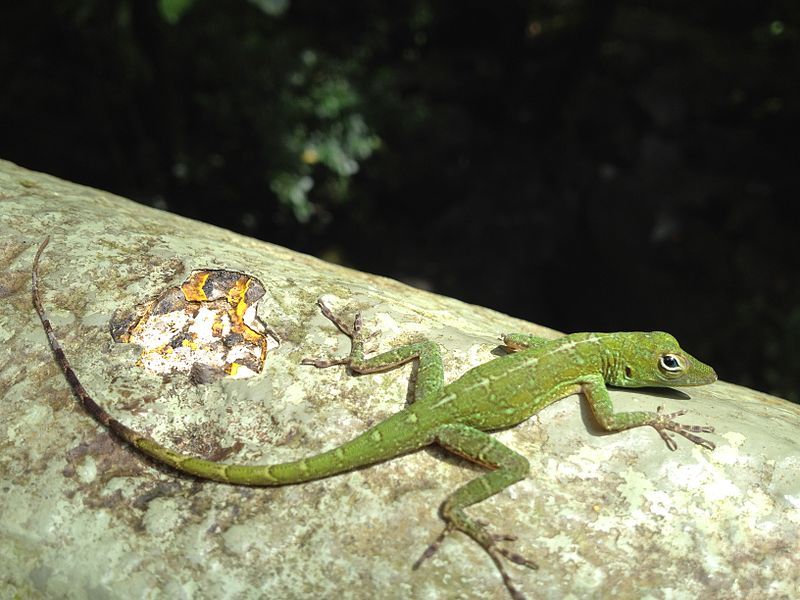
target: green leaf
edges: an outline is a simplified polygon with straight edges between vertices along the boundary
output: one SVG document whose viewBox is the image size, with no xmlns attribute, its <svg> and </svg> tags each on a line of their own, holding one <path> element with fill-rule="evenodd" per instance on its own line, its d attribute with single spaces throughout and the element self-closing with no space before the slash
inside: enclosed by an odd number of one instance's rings
<svg viewBox="0 0 800 600">
<path fill-rule="evenodd" d="M 195 0 L 159 0 L 158 7 L 160 13 L 163 19 L 167 22 L 174 25 L 178 22 L 186 11 L 194 4 Z"/>
<path fill-rule="evenodd" d="M 288 8 L 289 4 L 289 0 L 249 0 L 249 2 L 257 7 L 266 14 L 272 16 L 281 16 Z"/>
<path fill-rule="evenodd" d="M 314 185 L 314 181 L 310 176 L 293 173 L 283 172 L 278 174 L 272 179 L 270 187 L 282 203 L 290 208 L 298 222 L 303 223 L 308 222 L 313 211 L 313 207 L 308 198 L 308 193 Z"/>
</svg>

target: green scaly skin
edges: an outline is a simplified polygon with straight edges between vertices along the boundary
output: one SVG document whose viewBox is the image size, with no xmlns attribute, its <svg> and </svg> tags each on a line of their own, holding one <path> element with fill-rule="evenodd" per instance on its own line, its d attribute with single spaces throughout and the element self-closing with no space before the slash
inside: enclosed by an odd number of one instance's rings
<svg viewBox="0 0 800 600">
<path fill-rule="evenodd" d="M 152 458 L 190 475 L 231 484 L 255 486 L 277 486 L 319 479 L 376 463 L 435 444 L 489 469 L 448 496 L 439 509 L 446 528 L 414 564 L 414 569 L 435 552 L 446 535 L 453 530 L 464 532 L 484 548 L 497 567 L 513 599 L 524 598 L 506 572 L 502 559 L 536 569 L 535 563 L 497 544 L 514 536 L 491 534 L 484 524 L 466 515 L 464 509 L 497 493 L 528 475 L 529 461 L 484 432 L 517 425 L 560 398 L 582 392 L 601 427 L 609 433 L 646 425 L 656 429 L 672 451 L 676 449 L 673 432 L 712 451 L 714 444 L 695 433 L 713 432 L 713 427 L 684 425 L 673 420 L 686 411 L 667 414 L 661 412 L 615 412 L 605 384 L 623 387 L 662 386 L 696 386 L 716 381 L 715 371 L 681 349 L 675 338 L 664 332 L 578 333 L 551 340 L 518 333 L 503 336 L 504 345 L 511 353 L 475 367 L 450 384 L 445 385 L 440 350 L 433 342 L 423 341 L 399 347 L 371 358 L 365 358 L 360 313 L 351 326 L 336 316 L 322 301 L 318 303 L 324 315 L 352 340 L 349 357 L 337 360 L 305 359 L 302 363 L 322 368 L 341 364 L 360 374 L 386 371 L 413 360 L 419 361 L 412 404 L 348 442 L 320 454 L 287 463 L 268 465 L 238 465 L 211 461 L 171 450 L 119 423 L 89 396 L 68 362 L 42 306 L 38 283 L 38 264 L 48 238 L 38 248 L 32 271 L 33 301 L 58 362 L 77 397 L 91 415 L 125 441 Z"/>
</svg>

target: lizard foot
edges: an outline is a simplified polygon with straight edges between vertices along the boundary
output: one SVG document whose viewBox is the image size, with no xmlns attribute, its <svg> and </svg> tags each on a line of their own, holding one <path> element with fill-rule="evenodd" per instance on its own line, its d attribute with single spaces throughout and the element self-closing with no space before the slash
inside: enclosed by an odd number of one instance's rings
<svg viewBox="0 0 800 600">
<path fill-rule="evenodd" d="M 340 359 L 328 359 L 312 358 L 306 357 L 308 358 L 303 358 L 300 362 L 301 365 L 310 365 L 314 366 L 318 368 L 325 368 L 338 365 L 349 365 L 350 361 L 350 358 Z"/>
<path fill-rule="evenodd" d="M 677 445 L 670 432 L 676 433 L 701 446 L 710 450 L 715 450 L 715 444 L 707 439 L 694 434 L 699 433 L 714 433 L 714 428 L 710 426 L 684 425 L 675 421 L 674 419 L 687 413 L 686 409 L 671 413 L 663 413 L 663 406 L 659 406 L 653 420 L 650 424 L 659 434 L 665 442 L 670 450 L 677 450 Z"/>
<path fill-rule="evenodd" d="M 356 315 L 352 326 L 336 315 L 321 298 L 317 302 L 323 315 L 336 325 L 339 330 L 350 338 L 355 343 L 361 335 L 362 324 L 363 322 L 360 310 Z M 311 365 L 320 368 L 325 368 L 333 366 L 342 365 L 350 366 L 352 362 L 352 358 L 349 357 L 340 359 L 304 358 L 299 364 L 306 365 Z"/>
<path fill-rule="evenodd" d="M 362 315 L 360 310 L 356 315 L 352 326 L 350 325 L 335 314 L 325 303 L 322 299 L 318 299 L 317 303 L 321 310 L 322 314 L 332 322 L 346 335 L 352 339 L 357 338 L 360 334 L 362 326 Z"/>
<path fill-rule="evenodd" d="M 515 600 L 527 600 L 523 593 L 516 588 L 513 581 L 506 571 L 501 558 L 502 557 L 514 563 L 536 570 L 539 566 L 534 562 L 517 553 L 500 546 L 497 542 L 508 541 L 517 541 L 517 536 L 506 534 L 493 534 L 486 531 L 486 522 L 475 520 L 468 529 L 462 530 L 481 545 L 495 564 L 511 597 Z M 446 536 L 452 532 L 461 529 L 452 522 L 448 523 L 440 534 L 426 549 L 413 565 L 411 569 L 415 570 L 419 568 L 423 562 L 429 558 L 438 550 Z"/>
</svg>

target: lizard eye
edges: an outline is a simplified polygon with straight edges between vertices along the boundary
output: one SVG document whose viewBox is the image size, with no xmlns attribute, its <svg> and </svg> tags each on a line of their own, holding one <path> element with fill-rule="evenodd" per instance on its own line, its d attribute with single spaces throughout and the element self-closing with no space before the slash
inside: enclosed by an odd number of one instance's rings
<svg viewBox="0 0 800 600">
<path fill-rule="evenodd" d="M 659 359 L 659 369 L 667 375 L 677 375 L 685 369 L 684 361 L 679 355 L 671 354 L 664 354 Z"/>
</svg>

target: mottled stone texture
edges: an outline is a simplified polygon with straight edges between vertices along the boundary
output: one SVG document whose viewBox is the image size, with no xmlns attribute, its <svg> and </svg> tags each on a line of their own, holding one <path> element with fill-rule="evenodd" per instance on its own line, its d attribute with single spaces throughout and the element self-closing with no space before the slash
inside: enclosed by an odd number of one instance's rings
<svg viewBox="0 0 800 600">
<path fill-rule="evenodd" d="M 124 423 L 182 450 L 249 463 L 283 461 L 332 447 L 404 406 L 410 366 L 383 375 L 351 377 L 342 369 L 316 370 L 298 365 L 302 357 L 346 352 L 347 342 L 317 310 L 314 300 L 323 294 L 339 312 L 363 309 L 367 328 L 382 332 L 372 341 L 376 351 L 423 335 L 443 345 L 448 381 L 474 364 L 493 358 L 497 334 L 506 331 L 555 333 L 485 309 L 413 289 L 394 281 L 345 269 L 275 246 L 149 208 L 0 161 L 0 598 L 298 598 L 302 597 L 507 598 L 506 591 L 488 557 L 464 536 L 454 534 L 418 572 L 409 567 L 441 528 L 436 507 L 447 494 L 474 474 L 475 468 L 434 448 L 323 481 L 271 489 L 251 489 L 195 480 L 156 465 L 118 443 L 80 409 L 54 361 L 31 303 L 29 272 L 36 244 L 52 235 L 42 266 L 43 298 L 66 351 L 90 392 Z M 576 395 L 550 406 L 528 422 L 496 436 L 529 458 L 533 472 L 528 479 L 470 510 L 519 539 L 514 548 L 540 563 L 538 573 L 510 566 L 518 585 L 532 598 L 790 598 L 800 589 L 800 409 L 787 402 L 723 382 L 681 393 L 612 392 L 619 408 L 690 410 L 685 422 L 714 424 L 717 449 L 711 453 L 680 439 L 677 452 L 670 452 L 651 428 L 602 436 Z M 192 269 L 232 269 L 257 276 L 267 289 L 258 314 L 282 340 L 259 377 L 200 385 L 184 376 L 157 378 L 136 365 L 137 348 L 113 342 L 108 324 L 116 310 L 129 308 L 184 280 Z"/>
</svg>

